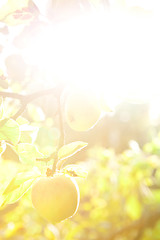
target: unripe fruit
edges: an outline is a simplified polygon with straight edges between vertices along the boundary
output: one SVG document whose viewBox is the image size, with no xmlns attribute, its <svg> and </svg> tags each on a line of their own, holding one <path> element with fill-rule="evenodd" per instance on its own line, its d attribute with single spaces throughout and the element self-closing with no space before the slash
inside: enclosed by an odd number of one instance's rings
<svg viewBox="0 0 160 240">
<path fill-rule="evenodd" d="M 35 207 L 39 214 L 47 220 L 52 223 L 55 223 L 63 220 L 72 216 L 76 213 L 79 203 L 79 190 L 78 186 L 75 181 L 68 176 L 64 175 L 55 175 L 52 177 L 45 177 L 41 178 L 33 185 L 31 194 L 33 206 Z"/>
<path fill-rule="evenodd" d="M 68 98 L 66 102 L 65 115 L 66 121 L 67 123 L 70 127 L 71 128 L 76 131 L 86 131 L 93 127 L 97 122 L 100 116 L 101 112 L 101 110 L 98 102 L 94 95 L 93 95 L 89 93 L 88 94 L 81 92 L 74 92 L 68 96 Z"/>
</svg>

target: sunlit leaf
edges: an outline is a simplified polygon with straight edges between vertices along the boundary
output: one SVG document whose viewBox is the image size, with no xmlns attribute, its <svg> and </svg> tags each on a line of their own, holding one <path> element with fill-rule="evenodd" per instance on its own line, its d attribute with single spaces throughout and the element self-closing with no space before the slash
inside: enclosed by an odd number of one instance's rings
<svg viewBox="0 0 160 240">
<path fill-rule="evenodd" d="M 0 190 L 0 194 L 4 191 L 6 180 L 8 180 L 7 186 L 8 184 L 15 175 L 17 173 L 18 165 L 16 163 L 9 161 L 4 161 L 0 163 L 0 183 L 1 185 Z"/>
<path fill-rule="evenodd" d="M 18 173 L 11 181 L 3 193 L 1 197 L 1 200 L 3 196 L 3 203 L 0 204 L 3 206 L 6 204 L 14 203 L 15 202 L 21 198 L 29 189 L 32 185 L 35 180 L 40 176 L 40 172 L 34 169 L 33 170 L 33 171 Z"/>
<path fill-rule="evenodd" d="M 21 143 L 17 145 L 16 150 L 19 156 L 21 162 L 25 163 L 26 164 L 34 164 L 37 158 L 42 158 L 44 157 L 42 153 L 40 153 L 38 149 L 35 145 L 27 143 Z"/>
<path fill-rule="evenodd" d="M 88 143 L 80 141 L 75 141 L 77 142 L 73 142 L 69 144 L 63 146 L 63 148 L 62 146 L 58 152 L 58 159 L 62 160 L 63 159 L 67 158 L 73 155 L 88 145 Z"/>
<path fill-rule="evenodd" d="M 19 140 L 20 134 L 19 125 L 12 119 L 4 119 L 0 121 L 0 140 L 3 140 L 11 142 L 14 144 L 17 144 Z"/>
<path fill-rule="evenodd" d="M 15 183 L 15 181 L 16 177 L 14 177 L 9 184 L 3 193 L 3 195 L 7 194 L 13 191 L 19 187 L 19 185 Z"/>
<path fill-rule="evenodd" d="M 57 168 L 58 170 L 61 169 L 61 168 L 66 160 L 68 158 L 75 154 L 82 149 L 87 146 L 88 143 L 87 143 L 80 141 L 76 141 L 78 142 L 73 142 L 69 144 L 63 146 L 63 148 L 62 146 L 58 152 L 58 158 L 59 160 L 57 164 Z"/>
<path fill-rule="evenodd" d="M 17 174 L 11 181 L 3 193 L 3 195 L 5 195 L 13 191 L 19 187 L 20 187 L 20 185 L 24 183 L 24 182 L 33 178 L 34 177 L 40 176 L 38 175 L 41 174 L 37 171 L 29 171 L 27 172 L 22 172 Z"/>
<path fill-rule="evenodd" d="M 87 172 L 82 166 L 76 165 L 68 165 L 62 169 L 62 172 L 71 176 L 75 177 L 79 177 L 86 178 L 87 176 Z"/>
<path fill-rule="evenodd" d="M 4 198 L 3 195 L 2 197 L 4 191 L 7 187 L 16 174 L 18 170 L 18 167 L 16 163 L 9 161 L 4 161 L 6 162 L 1 162 L 0 165 L 0 207 L 3 202 Z"/>
</svg>

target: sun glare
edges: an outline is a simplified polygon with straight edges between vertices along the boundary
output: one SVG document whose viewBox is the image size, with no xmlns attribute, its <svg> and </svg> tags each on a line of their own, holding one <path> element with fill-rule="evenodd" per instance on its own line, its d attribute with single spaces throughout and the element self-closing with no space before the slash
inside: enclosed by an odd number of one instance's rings
<svg viewBox="0 0 160 240">
<path fill-rule="evenodd" d="M 55 76 L 63 81 L 67 81 L 68 84 L 75 84 L 90 88 L 99 94 L 103 94 L 108 99 L 128 99 L 132 101 L 147 101 L 158 93 L 158 85 L 160 74 L 159 70 L 160 54 L 158 27 L 158 22 L 155 16 L 144 16 L 131 14 L 126 11 L 123 12 L 111 11 L 106 14 L 103 10 L 100 13 L 82 17 L 60 24 L 49 26 L 40 33 L 33 40 L 32 46 L 25 50 L 25 55 L 26 59 L 44 70 L 50 76 L 47 80 L 52 82 Z"/>
</svg>

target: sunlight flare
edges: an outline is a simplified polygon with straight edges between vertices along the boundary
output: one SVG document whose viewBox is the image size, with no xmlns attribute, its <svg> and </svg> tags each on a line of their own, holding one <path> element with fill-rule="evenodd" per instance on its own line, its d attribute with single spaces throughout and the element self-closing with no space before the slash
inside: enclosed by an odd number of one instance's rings
<svg viewBox="0 0 160 240">
<path fill-rule="evenodd" d="M 119 13 L 113 11 L 107 14 L 103 11 L 98 14 L 94 14 L 75 18 L 74 21 L 68 21 L 46 27 L 34 38 L 32 43 L 28 49 L 24 53 L 26 60 L 38 66 L 46 72 L 48 77 L 48 81 L 54 82 L 55 78 L 65 82 L 90 88 L 100 95 L 107 95 L 107 99 L 111 99 L 115 98 L 139 101 L 147 101 L 156 94 L 160 75 L 159 68 L 160 56 L 159 37 L 157 31 L 157 27 L 158 23 L 154 16 L 141 17 L 135 17 L 127 12 Z"/>
</svg>

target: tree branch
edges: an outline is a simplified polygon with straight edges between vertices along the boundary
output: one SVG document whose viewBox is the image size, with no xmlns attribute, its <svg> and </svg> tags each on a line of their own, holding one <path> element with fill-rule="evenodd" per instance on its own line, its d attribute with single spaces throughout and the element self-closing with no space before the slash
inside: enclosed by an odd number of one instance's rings
<svg viewBox="0 0 160 240">
<path fill-rule="evenodd" d="M 56 87 L 40 91 L 31 94 L 25 95 L 24 95 L 16 93 L 8 92 L 4 92 L 0 91 L 0 96 L 4 98 L 10 98 L 17 99 L 21 102 L 21 106 L 18 111 L 17 111 L 13 117 L 13 119 L 15 119 L 21 115 L 24 111 L 27 105 L 27 104 L 36 99 L 45 95 L 53 94 L 53 95 L 57 97 L 62 88 L 62 83 L 61 83 L 56 86 Z"/>
<path fill-rule="evenodd" d="M 25 96 L 21 94 L 9 92 L 4 92 L 0 91 L 0 96 L 4 98 L 10 98 L 17 99 L 21 101 L 22 101 Z"/>
<path fill-rule="evenodd" d="M 31 94 L 25 95 L 20 94 L 16 93 L 8 92 L 4 92 L 0 91 L 0 96 L 4 98 L 10 98 L 17 99 L 23 102 L 27 102 L 28 103 L 34 100 L 35 99 L 45 95 L 52 94 L 56 94 L 59 89 L 60 91 L 60 89 L 62 85 L 63 84 L 60 84 L 56 86 L 57 87 L 52 88 L 39 91 Z"/>
</svg>

